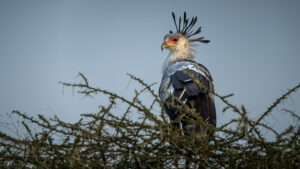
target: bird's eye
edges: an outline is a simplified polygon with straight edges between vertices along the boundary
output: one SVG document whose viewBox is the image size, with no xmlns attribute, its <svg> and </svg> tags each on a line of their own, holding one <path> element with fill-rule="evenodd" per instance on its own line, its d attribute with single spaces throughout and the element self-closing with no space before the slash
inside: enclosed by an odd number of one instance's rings
<svg viewBox="0 0 300 169">
<path fill-rule="evenodd" d="M 175 42 L 179 40 L 176 38 L 173 39 L 174 43 Z"/>
</svg>

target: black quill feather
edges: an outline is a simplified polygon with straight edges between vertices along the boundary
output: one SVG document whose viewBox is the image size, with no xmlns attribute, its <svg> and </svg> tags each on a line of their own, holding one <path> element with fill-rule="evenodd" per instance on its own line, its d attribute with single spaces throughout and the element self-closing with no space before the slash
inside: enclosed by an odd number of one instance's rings
<svg viewBox="0 0 300 169">
<path fill-rule="evenodd" d="M 185 13 L 184 11 L 183 19 L 182 21 L 182 17 L 179 17 L 178 22 L 178 26 L 177 24 L 177 20 L 174 12 L 172 12 L 172 17 L 175 25 L 176 31 L 176 32 L 181 34 L 188 38 L 189 38 L 198 34 L 201 33 L 201 27 L 200 27 L 195 31 L 191 29 L 195 26 L 195 25 L 197 21 L 197 16 L 191 18 L 191 22 L 187 17 L 186 11 Z M 205 40 L 204 37 L 202 37 L 200 38 L 190 39 L 191 42 L 195 42 L 196 41 L 204 43 L 207 43 L 211 42 L 209 40 Z M 173 31 L 170 31 L 170 33 L 173 33 Z"/>
</svg>

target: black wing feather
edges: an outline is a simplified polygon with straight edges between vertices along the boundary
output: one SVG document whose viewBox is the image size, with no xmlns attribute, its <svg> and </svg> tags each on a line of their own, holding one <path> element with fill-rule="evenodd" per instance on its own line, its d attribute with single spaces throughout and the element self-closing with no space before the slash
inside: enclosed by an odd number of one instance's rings
<svg viewBox="0 0 300 169">
<path fill-rule="evenodd" d="M 171 83 L 174 89 L 178 90 L 182 90 L 185 89 L 188 95 L 188 97 L 192 97 L 198 95 L 199 93 L 203 93 L 204 94 L 208 92 L 206 89 L 202 88 L 200 88 L 194 80 L 194 79 L 198 79 L 200 82 L 208 88 L 209 88 L 209 82 L 199 73 L 193 70 L 184 70 L 193 75 L 193 77 L 183 71 L 178 71 L 174 73 L 171 77 Z M 178 97 L 177 95 L 176 97 Z"/>
<path fill-rule="evenodd" d="M 216 113 L 214 101 L 210 96 L 209 98 L 209 92 L 206 90 L 210 88 L 210 84 L 208 80 L 201 74 L 193 70 L 187 69 L 187 70 L 175 72 L 171 77 L 171 84 L 174 89 L 173 95 L 179 98 L 183 101 L 187 100 L 186 104 L 191 105 L 190 102 L 192 102 L 197 103 L 192 106 L 192 108 L 195 108 L 196 112 L 198 112 L 202 118 L 210 124 L 215 125 L 216 125 Z M 172 110 L 170 109 L 167 111 L 171 119 L 175 119 L 177 117 L 176 110 Z M 200 81 L 205 87 L 206 88 L 202 88 L 193 80 L 196 79 Z M 193 77 L 192 77 L 188 74 L 184 72 L 187 71 L 193 75 Z M 185 91 L 183 95 L 183 93 L 184 89 Z"/>
</svg>

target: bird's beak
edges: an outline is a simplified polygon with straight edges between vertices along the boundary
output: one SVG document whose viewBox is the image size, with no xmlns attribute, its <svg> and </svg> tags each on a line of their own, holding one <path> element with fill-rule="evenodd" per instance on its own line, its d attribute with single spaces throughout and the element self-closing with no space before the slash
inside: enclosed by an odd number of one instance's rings
<svg viewBox="0 0 300 169">
<path fill-rule="evenodd" d="M 161 46 L 161 50 L 163 51 L 165 47 L 166 48 L 169 47 L 165 41 L 164 41 Z"/>
</svg>

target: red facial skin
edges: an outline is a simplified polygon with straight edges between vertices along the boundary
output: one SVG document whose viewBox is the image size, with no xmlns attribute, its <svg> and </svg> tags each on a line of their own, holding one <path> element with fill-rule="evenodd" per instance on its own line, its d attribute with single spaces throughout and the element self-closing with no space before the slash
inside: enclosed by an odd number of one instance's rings
<svg viewBox="0 0 300 169">
<path fill-rule="evenodd" d="M 166 43 L 170 46 L 174 46 L 177 45 L 177 44 L 179 37 L 175 37 L 177 36 L 173 37 L 170 37 L 172 38 L 168 39 Z"/>
</svg>

